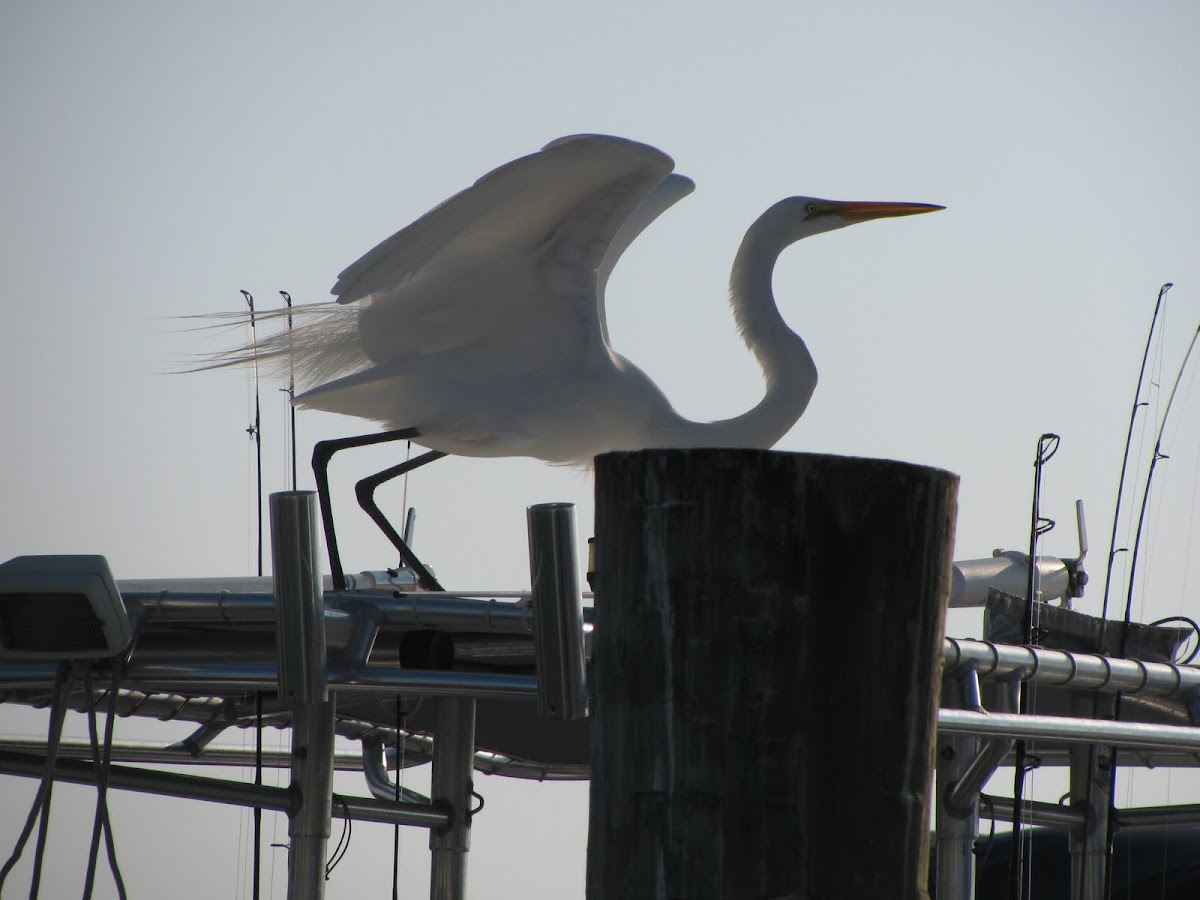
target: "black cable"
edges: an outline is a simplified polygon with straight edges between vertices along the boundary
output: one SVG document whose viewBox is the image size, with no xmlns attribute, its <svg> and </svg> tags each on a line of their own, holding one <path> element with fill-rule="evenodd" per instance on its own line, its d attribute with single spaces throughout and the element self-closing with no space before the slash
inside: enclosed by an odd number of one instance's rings
<svg viewBox="0 0 1200 900">
<path fill-rule="evenodd" d="M 74 667 L 65 660 L 57 666 L 47 741 L 46 756 L 41 779 L 24 826 L 12 853 L 0 870 L 0 888 L 2 888 L 8 876 L 20 858 L 43 806 L 49 802 L 60 740 L 64 723 L 69 692 L 74 680 Z"/>
<path fill-rule="evenodd" d="M 1187 665 L 1191 663 L 1200 652 L 1200 625 L 1194 620 L 1189 617 L 1182 615 L 1174 615 L 1157 620 L 1148 624 L 1152 627 L 1166 624 L 1172 622 L 1182 622 L 1188 625 L 1192 630 L 1198 642 L 1190 654 L 1183 661 L 1175 661 L 1181 665 Z"/>
<path fill-rule="evenodd" d="M 253 859 L 252 892 L 253 900 L 259 900 L 261 887 L 261 845 L 262 811 L 261 806 L 254 806 L 253 811 Z M 255 757 L 255 784 L 260 786 L 263 782 L 263 714 L 262 691 L 255 691 L 256 734 Z"/>
<path fill-rule="evenodd" d="M 393 824 L 393 855 L 392 878 L 392 900 L 399 900 L 398 884 L 400 837 L 400 824 Z M 395 701 L 396 719 L 396 738 L 397 750 L 400 745 L 404 716 L 402 712 L 402 701 L 400 695 L 396 695 Z M 400 800 L 400 769 L 398 764 L 394 788 L 394 799 L 397 804 Z M 386 770 L 386 756 L 385 758 L 385 772 Z"/>
<path fill-rule="evenodd" d="M 83 681 L 84 692 L 88 702 L 86 714 L 92 761 L 97 781 L 97 800 L 94 813 L 93 824 L 85 873 L 85 883 L 83 893 L 83 900 L 90 900 L 93 892 L 100 840 L 102 829 L 104 805 L 100 787 L 100 773 L 103 766 L 96 718 L 96 710 L 92 674 L 92 670 L 89 666 L 84 672 Z"/>
<path fill-rule="evenodd" d="M 93 763 L 96 773 L 97 801 L 87 868 L 83 900 L 89 900 L 92 894 L 98 853 L 99 838 L 103 833 L 108 863 L 120 898 L 125 900 L 127 893 L 116 857 L 115 846 L 107 800 L 107 796 L 112 758 L 113 731 L 115 722 L 118 693 L 121 676 L 121 664 L 119 660 L 113 660 L 103 744 L 99 743 L 94 699 L 88 706 L 88 723 Z M 88 697 L 92 699 L 91 670 L 87 669 L 84 674 L 85 690 Z"/>
<path fill-rule="evenodd" d="M 325 878 L 329 880 L 331 873 L 344 858 L 349 847 L 352 836 L 352 818 L 350 814 L 348 803 L 344 797 L 335 795 L 336 799 L 342 803 L 344 815 L 343 820 L 343 829 L 335 848 L 326 865 Z"/>
</svg>

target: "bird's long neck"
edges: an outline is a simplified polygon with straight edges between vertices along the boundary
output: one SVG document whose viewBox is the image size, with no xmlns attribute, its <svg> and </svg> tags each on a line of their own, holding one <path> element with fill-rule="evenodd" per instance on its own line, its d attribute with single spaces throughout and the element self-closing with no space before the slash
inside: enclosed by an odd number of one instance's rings
<svg viewBox="0 0 1200 900">
<path fill-rule="evenodd" d="M 757 405 L 740 416 L 708 423 L 690 423 L 694 430 L 687 440 L 694 446 L 769 448 L 787 433 L 807 407 L 817 381 L 816 367 L 803 340 L 787 326 L 777 308 L 772 287 L 773 270 L 779 255 L 796 238 L 783 235 L 764 215 L 748 231 L 737 253 L 730 278 L 731 303 L 740 333 L 762 368 L 766 387 L 765 395 Z"/>
</svg>

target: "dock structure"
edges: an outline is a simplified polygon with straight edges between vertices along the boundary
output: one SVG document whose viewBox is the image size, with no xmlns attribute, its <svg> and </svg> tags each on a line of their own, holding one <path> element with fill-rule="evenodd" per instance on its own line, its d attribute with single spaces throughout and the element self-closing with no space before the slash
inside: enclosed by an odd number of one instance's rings
<svg viewBox="0 0 1200 900">
<path fill-rule="evenodd" d="M 588 896 L 597 900 L 621 897 L 714 899 L 771 897 L 917 898 L 926 896 L 929 780 L 941 663 L 940 645 L 949 586 L 957 477 L 939 470 L 886 461 L 740 450 L 695 450 L 608 454 L 597 459 L 596 628 Z M 875 650 L 871 670 L 841 667 L 845 633 Z"/>
<path fill-rule="evenodd" d="M 287 812 L 291 824 L 289 898 L 321 897 L 330 814 L 430 830 L 432 900 L 465 898 L 475 771 L 534 780 L 592 778 L 589 896 L 740 896 L 730 885 L 743 877 L 747 896 L 865 895 L 921 896 L 925 886 L 928 807 L 936 809 L 936 863 L 930 878 L 940 899 L 969 900 L 978 886 L 980 822 L 1012 815 L 1012 800 L 986 793 L 988 777 L 1013 762 L 1012 738 L 1033 740 L 1040 765 L 1069 767 L 1072 788 L 1064 804 L 1024 803 L 1022 821 L 1066 830 L 1075 898 L 1097 897 L 1114 852 L 1100 821 L 1110 817 L 1116 838 L 1200 823 L 1194 806 L 1113 809 L 1109 794 L 1089 787 L 1106 781 L 1107 766 L 1195 766 L 1200 759 L 1200 669 L 1137 648 L 1127 660 L 1077 643 L 1035 647 L 941 636 L 944 603 L 1000 608 L 1030 562 L 1015 552 L 949 565 L 954 477 L 935 470 L 878 461 L 735 451 L 657 451 L 603 458 L 598 467 L 597 598 L 581 602 L 569 508 L 556 504 L 530 510 L 532 592 L 419 592 L 405 571 L 362 572 L 341 592 L 319 578 L 310 495 L 290 492 L 272 499 L 275 578 L 115 582 L 100 557 L 23 557 L 0 565 L 0 702 L 194 722 L 194 733 L 173 745 L 112 742 L 97 768 L 89 742 L 0 738 L 0 774 L 82 783 Z M 155 770 L 165 763 L 291 767 L 290 788 Z M 291 728 L 292 750 L 261 755 L 220 742 L 223 732 L 258 727 Z M 1078 597 L 1082 561 L 1041 557 L 1035 562 L 1054 595 Z M 389 772 L 398 760 L 435 766 L 431 798 L 401 788 Z M 330 796 L 333 770 L 361 770 L 364 796 Z M 1037 684 L 1036 698 L 1024 716 L 1007 702 L 1016 681 Z M 334 735 L 360 742 L 361 752 L 334 751 Z M 1098 716 L 1120 694 L 1119 719 Z"/>
</svg>

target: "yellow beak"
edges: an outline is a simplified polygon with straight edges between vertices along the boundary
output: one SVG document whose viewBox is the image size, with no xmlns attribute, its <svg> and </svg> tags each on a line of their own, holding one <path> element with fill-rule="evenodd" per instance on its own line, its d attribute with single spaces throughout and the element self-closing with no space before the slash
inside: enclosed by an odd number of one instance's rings
<svg viewBox="0 0 1200 900">
<path fill-rule="evenodd" d="M 871 219 L 912 215 L 937 211 L 946 208 L 939 205 L 917 203 L 862 201 L 846 201 L 839 203 L 833 212 L 852 222 L 866 221 Z"/>
</svg>

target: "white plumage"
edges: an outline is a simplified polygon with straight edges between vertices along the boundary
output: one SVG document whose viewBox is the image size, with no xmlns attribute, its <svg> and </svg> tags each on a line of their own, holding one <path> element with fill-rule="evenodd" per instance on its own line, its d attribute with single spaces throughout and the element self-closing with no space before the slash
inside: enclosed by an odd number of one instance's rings
<svg viewBox="0 0 1200 900">
<path fill-rule="evenodd" d="M 920 204 L 837 202 L 794 196 L 771 207 L 750 227 L 736 257 L 731 278 L 731 301 L 741 334 L 763 368 L 766 390 L 760 402 L 740 417 L 705 423 L 683 419 L 645 373 L 611 347 L 604 315 L 604 286 L 621 253 L 657 216 L 693 189 L 692 181 L 672 173 L 672 159 L 653 147 L 616 137 L 583 134 L 554 141 L 539 152 L 501 166 L 377 246 L 342 272 L 333 290 L 337 303 L 296 308 L 305 321 L 296 329 L 218 358 L 217 364 L 244 362 L 253 355 L 290 359 L 305 391 L 296 398 L 300 405 L 368 418 L 392 428 L 415 427 L 428 448 L 464 456 L 529 456 L 560 463 L 587 463 L 601 451 L 658 447 L 771 447 L 801 416 L 816 386 L 817 371 L 803 340 L 786 326 L 774 302 L 770 278 L 778 254 L 798 239 L 872 218 L 928 212 L 942 207 Z"/>
</svg>

